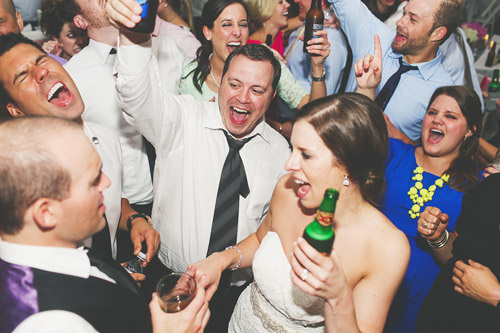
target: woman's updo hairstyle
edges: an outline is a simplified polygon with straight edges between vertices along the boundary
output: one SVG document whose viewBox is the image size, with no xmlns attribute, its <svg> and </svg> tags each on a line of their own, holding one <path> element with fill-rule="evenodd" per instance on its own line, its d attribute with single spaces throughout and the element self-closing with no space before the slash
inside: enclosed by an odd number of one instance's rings
<svg viewBox="0 0 500 333">
<path fill-rule="evenodd" d="M 385 120 L 379 106 L 367 97 L 356 93 L 343 93 L 322 98 L 309 103 L 302 108 L 296 121 L 304 120 L 312 125 L 325 144 L 333 154 L 338 164 L 346 169 L 350 182 L 357 184 L 364 199 L 375 206 L 379 203 L 385 190 L 384 165 L 388 152 L 388 134 Z"/>
</svg>

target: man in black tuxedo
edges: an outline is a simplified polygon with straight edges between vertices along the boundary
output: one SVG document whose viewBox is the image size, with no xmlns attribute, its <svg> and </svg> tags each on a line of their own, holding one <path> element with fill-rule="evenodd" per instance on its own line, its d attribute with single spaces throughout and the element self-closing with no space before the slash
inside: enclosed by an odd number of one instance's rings
<svg viewBox="0 0 500 333">
<path fill-rule="evenodd" d="M 104 217 L 105 209 L 103 192 L 110 184 L 109 178 L 103 173 L 101 159 L 79 124 L 72 121 L 53 117 L 22 117 L 0 123 L 0 295 L 0 332 L 10 332 L 17 328 L 16 332 L 67 332 L 74 330 L 93 332 L 152 332 L 150 313 L 146 303 L 133 279 L 113 260 L 81 246 L 84 240 L 103 229 L 106 223 Z M 209 317 L 202 287 L 198 289 L 198 294 L 187 308 L 178 314 L 166 314 L 159 312 L 156 297 L 150 306 L 157 317 L 153 325 L 157 331 L 175 331 L 168 328 L 190 324 L 201 330 Z"/>
</svg>

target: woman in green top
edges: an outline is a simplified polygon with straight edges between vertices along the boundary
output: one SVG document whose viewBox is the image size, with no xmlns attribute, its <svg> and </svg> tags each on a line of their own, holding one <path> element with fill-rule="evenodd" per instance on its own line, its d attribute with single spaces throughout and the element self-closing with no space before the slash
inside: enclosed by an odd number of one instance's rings
<svg viewBox="0 0 500 333">
<path fill-rule="evenodd" d="M 180 84 L 180 94 L 192 94 L 197 100 L 210 101 L 216 101 L 224 65 L 227 57 L 234 48 L 246 44 L 249 35 L 246 6 L 239 0 L 209 0 L 204 7 L 202 17 L 204 21 L 202 46 L 197 50 L 197 59 L 185 67 Z M 284 63 L 281 62 L 282 73 L 278 87 L 278 95 L 293 109 L 299 109 L 308 102 L 318 98 L 326 96 L 326 87 L 323 78 L 323 62 L 329 54 L 330 44 L 327 39 L 326 32 L 320 31 L 309 47 L 310 52 L 319 56 L 311 57 L 312 65 L 312 75 L 318 79 L 314 81 L 309 95 L 294 78 Z M 291 126 L 284 128 L 277 122 L 269 122 L 277 130 L 285 129 L 291 131 Z"/>
</svg>

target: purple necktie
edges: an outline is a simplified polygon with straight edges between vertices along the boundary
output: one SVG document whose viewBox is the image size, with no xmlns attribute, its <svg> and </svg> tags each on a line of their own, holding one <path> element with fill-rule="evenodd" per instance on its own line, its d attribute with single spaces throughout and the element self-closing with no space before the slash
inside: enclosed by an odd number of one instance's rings
<svg viewBox="0 0 500 333">
<path fill-rule="evenodd" d="M 13 264 L 8 263 L 0 259 L 0 332 L 11 332 L 26 318 L 39 311 L 38 300 L 38 294 L 33 284 L 33 273 L 30 267 Z"/>
</svg>

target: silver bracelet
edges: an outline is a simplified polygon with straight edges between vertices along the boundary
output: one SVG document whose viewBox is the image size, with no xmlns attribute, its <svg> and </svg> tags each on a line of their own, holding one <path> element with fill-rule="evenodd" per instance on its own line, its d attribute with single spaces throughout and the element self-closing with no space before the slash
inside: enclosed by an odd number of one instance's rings
<svg viewBox="0 0 500 333">
<path fill-rule="evenodd" d="M 444 235 L 444 236 L 440 241 L 436 242 L 435 242 L 428 240 L 427 241 L 430 247 L 438 249 L 444 247 L 447 243 L 449 239 L 449 233 L 445 228 Z"/>
<path fill-rule="evenodd" d="M 234 246 L 229 246 L 224 249 L 226 250 L 230 249 L 234 249 L 238 252 L 239 256 L 239 260 L 237 266 L 233 268 L 229 268 L 229 270 L 234 271 L 238 269 L 241 266 L 242 262 L 242 253 L 238 247 Z"/>
</svg>

